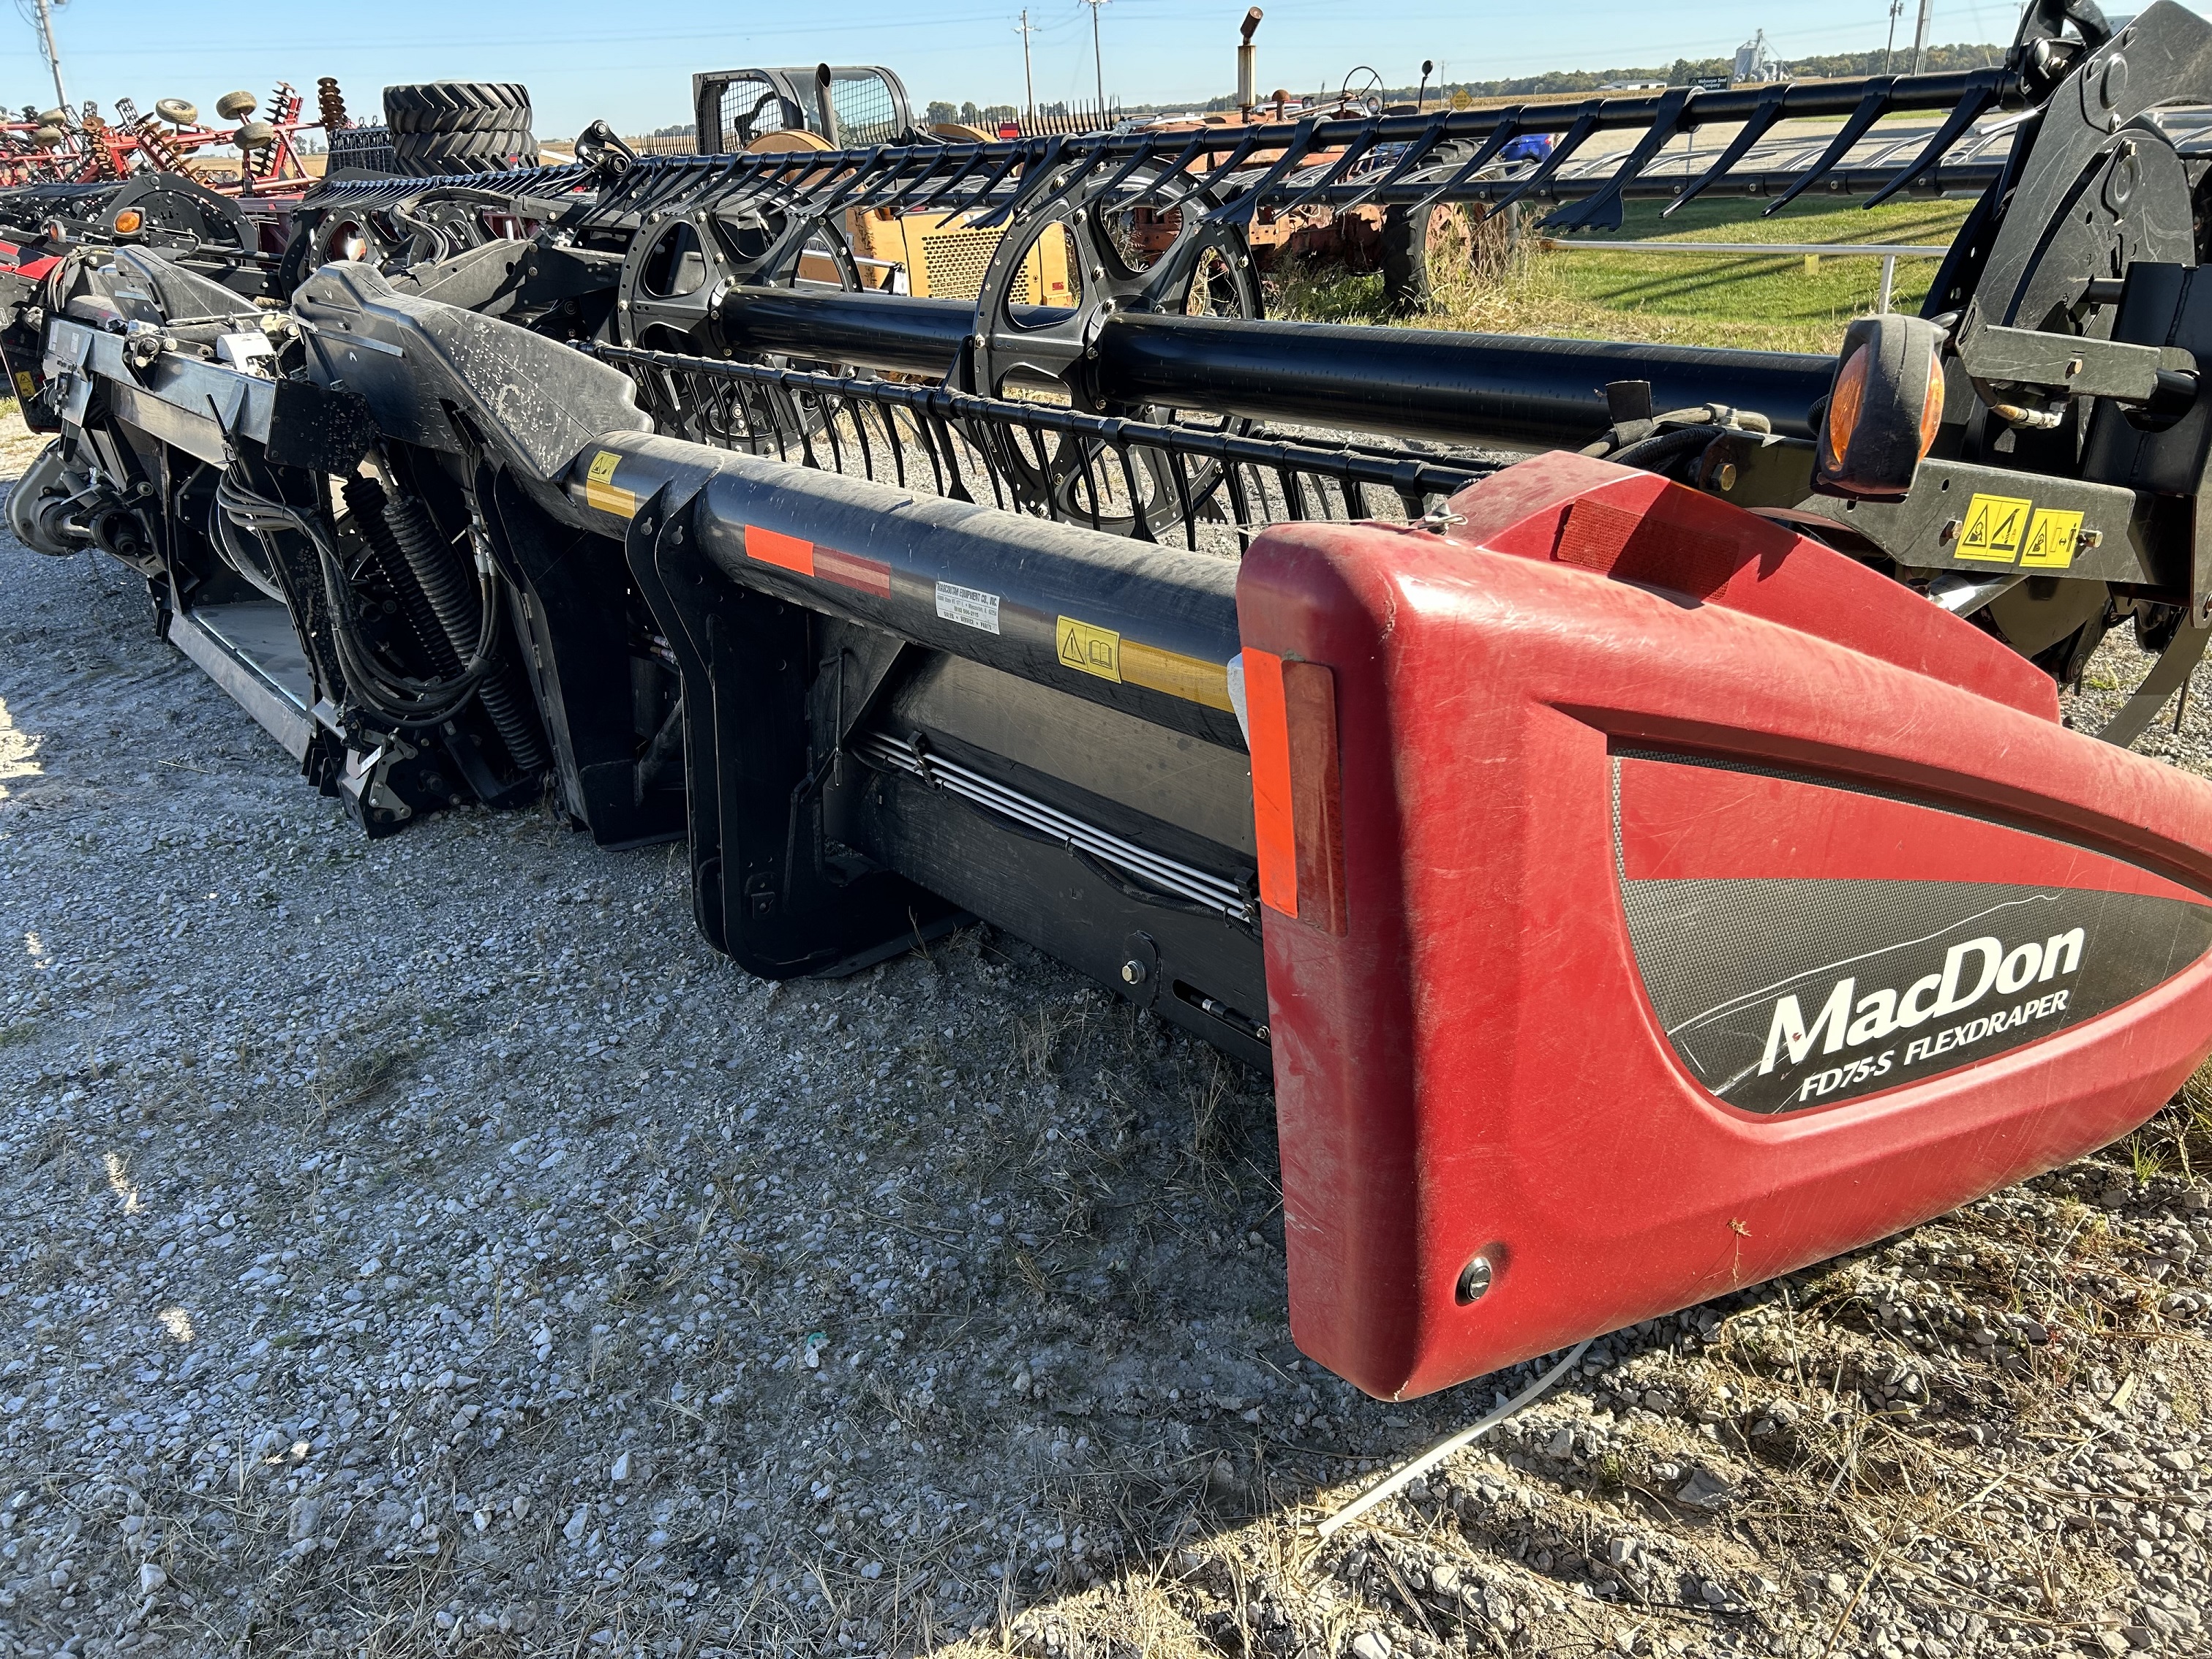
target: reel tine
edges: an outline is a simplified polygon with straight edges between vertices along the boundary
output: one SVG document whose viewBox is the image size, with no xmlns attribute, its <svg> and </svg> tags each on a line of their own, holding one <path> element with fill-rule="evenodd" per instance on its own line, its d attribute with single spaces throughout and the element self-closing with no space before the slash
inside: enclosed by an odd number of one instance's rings
<svg viewBox="0 0 2212 1659">
<path fill-rule="evenodd" d="M 1661 211 L 1663 218 L 1691 201 L 1717 180 L 1729 173 L 1757 141 L 1780 119 L 1790 83 L 1771 85 L 1761 94 L 1753 112 L 1731 142 L 1708 170 L 1680 193 Z"/>
<path fill-rule="evenodd" d="M 1977 74 L 1965 96 L 1914 161 L 1863 204 L 1869 209 L 1888 199 L 1939 163 L 1951 147 L 1979 117 L 2002 100 L 2007 73 L 2000 69 Z"/>
<path fill-rule="evenodd" d="M 1417 216 L 1446 198 L 1455 198 L 1472 184 L 1476 174 L 1491 162 L 1518 134 L 1523 106 L 1516 106 L 1500 112 L 1496 125 L 1474 156 L 1451 178 L 1431 190 L 1414 204 L 1412 212 Z"/>
<path fill-rule="evenodd" d="M 1026 149 L 1020 146 L 1014 146 L 989 177 L 975 188 L 968 200 L 957 204 L 954 210 L 967 211 L 988 200 L 1016 167 L 1026 160 Z M 988 147 L 984 155 L 988 160 Z"/>
<path fill-rule="evenodd" d="M 1378 143 L 1378 134 L 1370 126 L 1354 139 L 1337 162 L 1318 180 L 1281 205 L 1278 211 L 1286 214 L 1302 207 L 1334 186 L 1352 166 Z"/>
<path fill-rule="evenodd" d="M 1553 175 L 1598 128 L 1601 120 L 1602 100 L 1593 100 L 1585 104 L 1577 118 L 1538 167 L 1490 206 L 1492 213 L 1502 210 L 1549 180 Z"/>
<path fill-rule="evenodd" d="M 1434 150 L 1442 139 L 1450 117 L 1449 111 L 1438 113 L 1416 137 L 1387 174 L 1356 193 L 1344 207 L 1351 208 L 1381 195 L 1419 167 Z"/>
<path fill-rule="evenodd" d="M 878 159 L 883 153 L 884 147 L 879 146 L 865 153 L 847 175 L 818 206 L 818 212 L 824 214 L 839 210 L 848 198 L 868 179 Z"/>
<path fill-rule="evenodd" d="M 1072 195 L 1081 185 L 1110 142 L 1111 135 L 1098 135 L 1089 141 L 1071 143 L 1069 155 L 1060 163 L 1069 169 L 1059 186 L 1041 202 L 1032 204 L 1028 210 L 1034 212 L 1051 206 Z"/>
<path fill-rule="evenodd" d="M 1697 94 L 1697 88 L 1672 88 L 1662 94 L 1652 124 L 1614 174 L 1599 191 L 1578 204 L 1562 204 L 1542 221 L 1543 228 L 1569 230 L 1597 228 L 1617 230 L 1623 222 L 1623 191 L 1684 126 L 1686 112 Z"/>
<path fill-rule="evenodd" d="M 1096 200 L 1108 203 L 1121 187 L 1153 159 L 1159 148 L 1152 139 L 1141 140 L 1136 153 L 1095 193 Z M 1141 202 L 1145 197 L 1141 195 L 1137 199 Z"/>
<path fill-rule="evenodd" d="M 1275 163 L 1251 188 L 1221 205 L 1206 216 L 1210 222 L 1230 224 L 1249 223 L 1255 213 L 1263 195 L 1300 163 L 1310 151 L 1317 119 L 1310 117 L 1299 122 Z"/>
<path fill-rule="evenodd" d="M 948 194 L 958 185 L 983 161 L 983 147 L 979 144 L 958 147 L 962 153 L 961 164 L 951 175 L 925 192 L 917 205 L 925 207 Z M 927 169 L 916 175 L 914 181 L 884 204 L 896 210 L 906 206 L 920 185 L 930 178 L 933 170 Z"/>
<path fill-rule="evenodd" d="M 1816 163 L 1784 193 L 1762 210 L 1761 217 L 1771 216 L 1835 168 L 1887 107 L 1895 77 L 1875 77 L 1860 102 Z"/>
<path fill-rule="evenodd" d="M 1215 167 L 1196 186 L 1192 193 L 1201 197 L 1208 193 L 1222 180 L 1243 165 L 1259 145 L 1266 128 L 1255 128 L 1249 131 L 1242 140 L 1231 149 L 1228 159 Z"/>
<path fill-rule="evenodd" d="M 1051 188 L 1051 179 L 1066 146 L 1066 139 L 1056 134 L 1048 140 L 1041 155 L 1036 157 L 1033 166 L 1024 162 L 1019 184 L 1011 196 L 975 222 L 971 229 L 995 228 L 1007 222 L 1018 211 L 1026 210 L 1033 201 Z"/>
<path fill-rule="evenodd" d="M 907 176 L 908 156 L 901 155 L 892 157 L 877 169 L 878 176 L 874 185 L 850 205 L 854 210 L 864 210 L 897 201 L 935 173 L 949 156 L 942 154 L 935 159 L 925 158 L 921 166 L 910 177 Z"/>
<path fill-rule="evenodd" d="M 1184 146 L 1171 162 L 1142 191 L 1127 204 L 1132 210 L 1145 204 L 1152 195 L 1164 187 L 1169 179 L 1183 177 L 1190 165 L 1205 149 L 1211 135 L 1202 128 Z M 1135 170 L 1133 165 L 1128 171 L 1132 173 Z"/>
</svg>

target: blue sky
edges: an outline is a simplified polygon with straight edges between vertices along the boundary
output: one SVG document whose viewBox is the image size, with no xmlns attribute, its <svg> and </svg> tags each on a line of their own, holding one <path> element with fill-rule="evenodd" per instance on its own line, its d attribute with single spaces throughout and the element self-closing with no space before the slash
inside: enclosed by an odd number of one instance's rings
<svg viewBox="0 0 2212 1659">
<path fill-rule="evenodd" d="M 674 0 L 629 0 L 614 12 L 579 0 L 384 0 L 377 5 L 307 3 L 236 12 L 160 0 L 70 0 L 56 15 L 64 72 L 72 100 L 185 96 L 210 111 L 220 93 L 240 86 L 264 94 L 280 78 L 309 91 L 319 75 L 337 75 L 356 112 L 374 108 L 385 82 L 451 77 L 524 80 L 532 87 L 540 137 L 568 137 L 595 116 L 632 131 L 687 119 L 691 71 L 763 64 L 884 63 L 898 70 L 915 98 L 1019 101 L 1024 80 L 1017 4 L 988 0 L 846 0 L 812 7 L 682 4 Z M 1762 27 L 1784 56 L 1880 47 L 1888 23 L 1885 0 L 1559 0 L 1507 6 L 1460 0 L 1271 0 L 1259 37 L 1262 88 L 1334 87 L 1354 64 L 1373 64 L 1392 84 L 1413 82 L 1425 56 L 1459 78 L 1486 78 L 1560 68 L 1601 68 L 1723 54 Z M 1111 0 L 1101 19 L 1107 92 L 1130 100 L 1194 100 L 1233 88 L 1233 47 L 1245 0 Z M 1030 9 L 1039 100 L 1088 96 L 1093 82 L 1090 9 L 1078 0 L 1035 0 Z M 1932 40 L 2008 40 L 2018 12 L 2013 0 L 1937 0 Z M 29 22 L 16 23 L 6 104 L 52 101 Z M 1909 43 L 1917 0 L 1908 0 L 1899 33 Z"/>
</svg>

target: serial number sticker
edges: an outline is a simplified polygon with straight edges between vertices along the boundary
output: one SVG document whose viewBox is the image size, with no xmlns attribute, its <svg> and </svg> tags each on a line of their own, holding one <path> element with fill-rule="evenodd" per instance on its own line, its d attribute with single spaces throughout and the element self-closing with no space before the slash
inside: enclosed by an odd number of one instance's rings
<svg viewBox="0 0 2212 1659">
<path fill-rule="evenodd" d="M 1976 493 L 1970 501 L 1955 554 L 1958 559 L 1979 562 L 2012 563 L 2017 560 L 2034 507 L 2031 500 Z"/>
<path fill-rule="evenodd" d="M 2064 569 L 2070 568 L 2079 541 L 2083 514 L 2080 512 L 2043 509 L 2036 513 L 2018 562 L 2023 568 Z"/>
<path fill-rule="evenodd" d="M 1000 599 L 998 594 L 941 580 L 935 583 L 935 608 L 938 617 L 996 635 L 1001 633 L 1000 620 Z"/>
<path fill-rule="evenodd" d="M 634 517 L 638 508 L 635 494 L 611 483 L 621 457 L 613 452 L 601 451 L 596 454 L 588 470 L 585 489 L 586 504 L 597 509 L 625 517 Z"/>
<path fill-rule="evenodd" d="M 1055 635 L 1057 659 L 1063 666 L 1097 676 L 1118 684 L 1122 678 L 1120 664 L 1121 636 L 1116 632 L 1062 616 L 1056 619 Z"/>
</svg>

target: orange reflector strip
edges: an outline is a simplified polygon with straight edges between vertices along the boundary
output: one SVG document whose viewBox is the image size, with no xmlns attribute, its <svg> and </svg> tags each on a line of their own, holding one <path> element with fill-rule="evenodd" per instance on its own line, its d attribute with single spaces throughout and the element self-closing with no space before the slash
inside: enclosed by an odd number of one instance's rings
<svg viewBox="0 0 2212 1659">
<path fill-rule="evenodd" d="M 756 526 L 746 526 L 744 539 L 747 557 L 808 576 L 815 575 L 815 548 L 811 541 Z"/>
<path fill-rule="evenodd" d="M 1292 660 L 1247 647 L 1243 655 L 1261 898 L 1268 908 L 1340 935 L 1346 930 L 1341 816 L 1340 762 L 1332 671 L 1323 665 Z"/>
<path fill-rule="evenodd" d="M 1290 765 L 1290 748 L 1280 657 L 1249 647 L 1243 651 L 1261 898 L 1266 907 L 1294 918 L 1297 913 L 1297 860 Z"/>
<path fill-rule="evenodd" d="M 1291 661 L 1281 665 L 1281 684 L 1286 720 L 1297 866 L 1297 913 L 1302 920 L 1340 936 L 1346 931 L 1338 724 L 1332 671 L 1322 664 Z"/>
</svg>

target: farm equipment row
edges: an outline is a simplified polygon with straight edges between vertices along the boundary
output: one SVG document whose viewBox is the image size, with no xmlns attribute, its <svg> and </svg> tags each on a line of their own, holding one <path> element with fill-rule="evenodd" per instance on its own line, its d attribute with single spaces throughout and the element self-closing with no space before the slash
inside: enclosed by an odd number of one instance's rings
<svg viewBox="0 0 2212 1659">
<path fill-rule="evenodd" d="M 1580 106 L 663 159 L 586 132 L 572 165 L 443 179 L 333 179 L 305 195 L 279 269 L 109 234 L 20 284 L 4 346 L 33 423 L 58 435 L 8 499 L 10 527 L 41 552 L 99 547 L 145 575 L 157 623 L 373 835 L 458 802 L 555 802 L 605 846 L 686 839 L 699 928 L 745 971 L 771 978 L 848 973 L 981 917 L 1274 1079 L 1294 1334 L 1306 1352 L 1379 1396 L 1420 1393 L 1829 1256 L 2101 1145 L 2144 1120 L 2212 1047 L 2212 786 L 2128 751 L 2212 638 L 2203 353 L 2212 350 L 2196 116 L 2212 98 L 2212 25 L 2162 0 L 2114 33 L 2089 5 L 2038 0 L 2007 63 L 1984 73 L 1595 100 Z M 1675 198 L 1751 186 L 1735 170 L 1780 119 L 1843 118 L 1809 166 L 1756 184 L 1776 204 L 1845 185 L 1869 200 L 1958 184 L 1947 156 L 1984 117 L 2013 118 L 2008 149 L 1966 162 L 1981 192 L 1922 316 L 1860 319 L 1835 358 L 1267 321 L 1249 235 L 1263 212 L 1547 199 L 1568 224 L 1607 225 L 1692 123 L 1734 131 Z M 852 215 L 943 213 L 991 240 L 973 301 L 881 290 L 854 253 Z M 2100 734 L 2069 729 L 2057 701 L 2112 629 L 2131 629 L 2156 665 Z M 1855 174 L 1854 149 L 1888 112 L 1941 112 L 1902 164 Z M 1608 175 L 1565 181 L 1594 134 L 1638 130 Z M 1532 131 L 1558 143 L 1502 179 L 1497 157 Z"/>
</svg>

